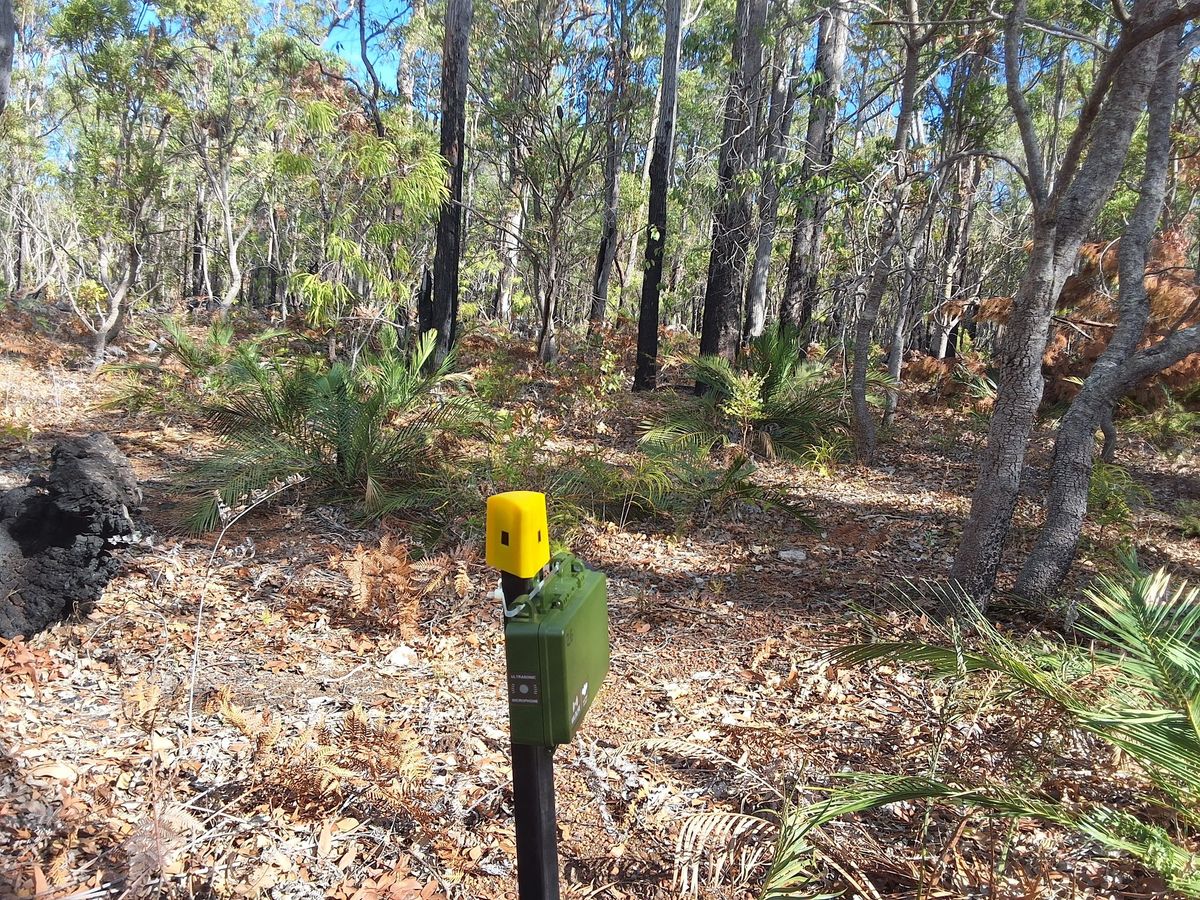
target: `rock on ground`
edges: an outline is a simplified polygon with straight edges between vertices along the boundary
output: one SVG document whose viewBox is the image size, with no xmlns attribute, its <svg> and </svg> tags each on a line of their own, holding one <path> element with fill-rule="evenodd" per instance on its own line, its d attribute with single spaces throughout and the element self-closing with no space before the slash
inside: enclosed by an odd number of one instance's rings
<svg viewBox="0 0 1200 900">
<path fill-rule="evenodd" d="M 130 463 L 106 435 L 93 434 L 61 441 L 52 449 L 49 475 L 33 477 L 28 485 L 0 493 L 0 637 L 30 636 L 76 612 L 88 612 L 120 564 L 111 551 L 116 544 L 135 535 L 132 512 L 140 506 L 142 496 Z"/>
</svg>

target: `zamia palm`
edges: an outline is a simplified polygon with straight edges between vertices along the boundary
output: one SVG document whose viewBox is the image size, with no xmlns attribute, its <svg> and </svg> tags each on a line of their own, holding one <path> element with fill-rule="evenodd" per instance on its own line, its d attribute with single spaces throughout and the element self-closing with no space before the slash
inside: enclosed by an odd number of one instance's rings
<svg viewBox="0 0 1200 900">
<path fill-rule="evenodd" d="M 898 803 L 923 801 L 983 810 L 995 818 L 1029 818 L 1076 831 L 1111 850 L 1128 854 L 1161 877 L 1172 893 L 1200 898 L 1200 816 L 1196 813 L 1200 792 L 1200 589 L 1173 580 L 1163 570 L 1146 574 L 1128 557 L 1123 579 L 1099 578 L 1081 611 L 1080 630 L 1096 643 L 1089 652 L 1063 644 L 1035 647 L 1013 643 L 982 618 L 964 597 L 939 591 L 939 601 L 953 601 L 970 623 L 974 638 L 968 646 L 962 629 L 951 629 L 948 643 L 888 642 L 850 646 L 832 653 L 828 662 L 843 665 L 885 661 L 913 664 L 939 676 L 962 679 L 984 672 L 1008 681 L 1018 694 L 1032 693 L 1065 712 L 1071 725 L 1118 748 L 1146 776 L 1146 795 L 1129 810 L 1094 802 L 1067 802 L 1048 795 L 985 784 L 958 784 L 934 777 L 857 774 L 842 777 L 815 802 L 798 803 L 744 768 L 747 800 L 759 804 L 758 812 L 709 811 L 683 820 L 677 843 L 677 882 L 688 894 L 696 891 L 702 859 L 713 874 L 727 870 L 739 847 L 751 851 L 773 841 L 769 862 L 759 857 L 758 874 L 759 898 L 831 898 L 823 867 L 863 896 L 877 895 L 874 888 L 834 862 L 833 843 L 821 829 L 841 817 Z M 712 751 L 675 742 L 666 750 L 684 756 L 712 756 Z M 1097 676 L 1110 687 L 1099 697 L 1095 690 Z"/>
<path fill-rule="evenodd" d="M 845 434 L 849 424 L 844 383 L 830 376 L 827 366 L 803 360 L 796 335 L 785 329 L 770 329 L 753 342 L 736 366 L 719 356 L 686 356 L 686 371 L 704 389 L 701 397 L 683 402 L 661 421 L 648 426 L 642 442 L 651 449 L 710 451 L 719 447 L 737 447 L 744 452 L 768 458 L 782 457 L 798 461 L 819 442 L 833 434 Z"/>
<path fill-rule="evenodd" d="M 1148 789 L 1139 813 L 1088 803 L 1072 805 L 982 785 L 956 785 L 930 778 L 854 777 L 826 803 L 810 806 L 805 814 L 814 826 L 848 813 L 906 800 L 923 799 L 981 808 L 1012 818 L 1031 817 L 1073 829 L 1112 849 L 1129 853 L 1163 878 L 1173 892 L 1200 897 L 1200 857 L 1194 850 L 1200 837 L 1200 637 L 1200 589 L 1174 580 L 1163 570 L 1146 574 L 1130 556 L 1123 579 L 1099 578 L 1080 611 L 1080 631 L 1096 642 L 1089 654 L 1065 645 L 1038 652 L 1009 641 L 964 602 L 961 606 L 979 642 L 970 649 L 959 640 L 946 646 L 912 642 L 880 643 L 848 647 L 833 654 L 830 661 L 844 665 L 885 660 L 918 664 L 941 676 L 964 678 L 980 672 L 994 673 L 1062 709 L 1074 726 L 1116 747 L 1146 775 Z M 1080 682 L 1086 677 L 1093 687 L 1096 675 L 1104 675 L 1111 688 L 1100 696 Z"/>
<path fill-rule="evenodd" d="M 434 332 L 427 332 L 408 355 L 387 351 L 362 358 L 356 366 L 323 364 L 310 359 L 290 366 L 275 362 L 261 365 L 251 373 L 247 387 L 207 410 L 209 423 L 221 438 L 222 447 L 190 473 L 188 481 L 197 498 L 187 524 L 196 531 L 215 527 L 227 510 L 253 502 L 274 484 L 301 479 L 320 499 L 351 503 L 366 520 L 399 510 L 419 510 L 425 517 L 444 504 L 448 495 L 447 467 L 453 458 L 456 439 L 484 427 L 477 406 L 467 398 L 446 392 L 454 360 L 448 358 L 430 372 L 424 370 L 434 348 Z"/>
</svg>

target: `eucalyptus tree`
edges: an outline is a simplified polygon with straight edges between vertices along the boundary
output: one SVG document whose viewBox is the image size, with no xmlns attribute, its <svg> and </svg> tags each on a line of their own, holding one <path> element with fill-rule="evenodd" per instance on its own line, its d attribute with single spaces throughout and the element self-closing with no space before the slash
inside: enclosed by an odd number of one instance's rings
<svg viewBox="0 0 1200 900">
<path fill-rule="evenodd" d="M 835 0 L 819 15 L 815 70 L 812 74 L 807 126 L 797 187 L 799 193 L 780 312 L 780 321 L 805 333 L 812 318 L 816 301 L 820 254 L 826 216 L 830 205 L 829 170 L 834 158 L 835 127 L 842 107 L 841 88 L 844 74 L 850 25 L 849 4 L 843 0 Z"/>
<path fill-rule="evenodd" d="M 242 246 L 262 216 L 268 174 L 273 166 L 270 134 L 280 95 L 279 88 L 252 33 L 254 9 L 248 1 L 204 5 L 188 4 L 182 17 L 190 45 L 180 93 L 186 108 L 182 137 L 187 157 L 197 164 L 206 192 L 197 199 L 200 205 L 209 199 L 216 209 L 218 226 L 227 270 L 224 289 L 218 299 L 221 315 L 227 315 L 243 292 Z"/>
<path fill-rule="evenodd" d="M 507 319 L 517 304 L 535 310 L 538 352 L 545 362 L 555 358 L 558 326 L 565 319 L 588 317 L 595 281 L 585 281 L 595 259 L 602 213 L 603 178 L 594 171 L 605 150 L 604 129 L 609 107 L 603 100 L 606 17 L 593 7 L 570 0 L 541 0 L 530 4 L 490 5 L 481 11 L 473 91 L 482 108 L 479 153 L 486 155 L 497 184 L 492 210 L 472 203 L 472 212 L 497 238 L 481 249 L 496 260 L 497 280 L 491 305 L 498 315 Z"/>
<path fill-rule="evenodd" d="M 783 168 L 795 103 L 801 61 L 799 53 L 792 47 L 794 36 L 788 28 L 776 38 L 770 68 L 772 76 L 767 117 L 762 132 L 763 148 L 758 199 L 758 224 L 752 268 L 747 288 L 744 337 L 747 341 L 762 334 L 766 320 L 767 308 L 768 276 L 773 255 L 780 197 L 784 176 Z"/>
<path fill-rule="evenodd" d="M 903 218 L 916 173 L 910 169 L 910 140 L 916 114 L 917 95 L 921 77 L 921 53 L 939 32 L 940 23 L 924 24 L 916 0 L 905 0 L 903 17 L 897 27 L 901 48 L 901 74 L 897 100 L 898 108 L 891 148 L 891 187 L 880 233 L 855 331 L 851 385 L 855 449 L 861 462 L 873 463 L 877 447 L 877 432 L 867 395 L 872 337 L 884 293 L 890 280 L 893 254 L 903 239 Z"/>
<path fill-rule="evenodd" d="M 51 143 L 56 140 L 55 130 L 48 126 L 61 99 L 52 74 L 60 62 L 58 50 L 51 45 L 43 9 L 26 5 L 20 22 L 14 64 L 23 75 L 12 86 L 6 111 L 0 115 L 0 236 L 0 294 L 6 289 L 18 299 L 37 293 L 53 279 L 61 284 L 66 278 L 64 254 L 53 250 L 64 242 L 66 232 L 71 231 L 71 220 L 54 177 L 58 167 L 46 164 Z"/>
<path fill-rule="evenodd" d="M 755 159 L 754 114 L 763 66 L 763 50 L 768 8 L 767 0 L 738 0 L 735 13 L 732 63 L 726 105 L 719 177 L 719 197 L 713 221 L 712 240 L 705 294 L 700 350 L 703 355 L 719 355 L 731 361 L 735 356 L 740 342 L 740 317 L 744 295 L 746 259 L 751 238 L 753 167 Z"/>
<path fill-rule="evenodd" d="M 1200 324 L 1184 328 L 1180 319 L 1161 340 L 1145 342 L 1150 306 L 1146 280 L 1150 249 L 1162 214 L 1172 162 L 1172 132 L 1181 66 L 1187 55 L 1200 41 L 1200 26 L 1185 34 L 1181 24 L 1166 30 L 1160 42 L 1156 75 L 1149 94 L 1146 140 L 1138 198 L 1118 244 L 1118 321 L 1109 341 L 1061 421 L 1056 438 L 1049 488 L 1045 502 L 1046 518 L 1036 545 L 1025 562 L 1017 583 L 1017 591 L 1028 596 L 1047 596 L 1061 583 L 1075 555 L 1087 507 L 1095 450 L 1095 435 L 1124 393 L 1139 381 L 1200 350 Z"/>
<path fill-rule="evenodd" d="M 972 230 L 980 204 L 980 187 L 983 182 L 987 148 L 994 145 L 1001 118 L 995 108 L 992 63 L 987 52 L 986 35 L 972 23 L 963 37 L 964 51 L 950 65 L 950 74 L 939 123 L 942 169 L 941 230 L 933 296 L 928 316 L 932 333 L 930 352 L 939 360 L 954 352 L 951 337 L 967 310 L 971 292 L 980 288 L 979 279 L 970 278 Z"/>
<path fill-rule="evenodd" d="M 610 48 L 605 64 L 608 85 L 605 116 L 604 185 L 603 219 L 593 281 L 592 300 L 588 318 L 590 329 L 594 331 L 604 320 L 608 301 L 609 285 L 618 247 L 619 193 L 620 160 L 625 150 L 625 88 L 631 56 L 628 0 L 607 0 L 607 37 Z"/>
<path fill-rule="evenodd" d="M 16 26 L 12 0 L 0 0 L 0 115 L 2 115 L 6 107 L 10 90 L 11 78 L 14 57 L 16 36 Z"/>
<path fill-rule="evenodd" d="M 396 75 L 397 91 L 402 110 L 401 115 L 405 125 L 412 125 L 417 103 L 417 81 L 418 55 L 421 51 L 420 40 L 423 30 L 427 27 L 426 18 L 426 0 L 412 0 L 400 40 L 399 62 Z"/>
<path fill-rule="evenodd" d="M 634 391 L 653 390 L 657 384 L 659 309 L 665 250 L 668 228 L 667 200 L 674 150 L 678 95 L 678 77 L 682 24 L 682 0 L 664 0 L 664 46 L 660 75 L 659 114 L 654 131 L 653 149 L 649 162 L 650 184 L 647 237 L 637 340 L 637 354 L 634 377 Z"/>
<path fill-rule="evenodd" d="M 123 3 L 112 5 L 94 0 L 69 0 L 54 17 L 50 37 L 62 53 L 59 81 L 65 106 L 61 117 L 72 149 L 60 176 L 72 206 L 84 246 L 58 245 L 55 250 L 68 258 L 78 277 L 93 286 L 70 293 L 74 309 L 91 336 L 95 364 L 103 362 L 107 348 L 123 329 L 141 271 L 152 219 L 160 199 L 166 161 L 164 151 L 173 121 L 183 112 L 179 96 L 172 89 L 179 56 L 171 38 L 161 26 L 151 25 L 150 4 Z"/>
<path fill-rule="evenodd" d="M 431 315 L 429 321 L 421 323 L 423 331 L 431 328 L 437 331 L 437 343 L 428 365 L 434 369 L 439 368 L 455 342 L 459 301 L 459 275 L 463 222 L 463 172 L 465 152 L 465 125 L 468 77 L 468 47 L 473 14 L 473 0 L 448 0 L 443 47 L 440 150 L 448 171 L 448 191 L 439 216 L 433 271 Z"/>
<path fill-rule="evenodd" d="M 1027 0 L 1016 0 L 1004 23 L 1004 74 L 1009 103 L 1020 136 L 1024 160 L 1020 169 L 1034 210 L 1029 256 L 998 351 L 999 374 L 994 410 L 963 535 L 950 572 L 983 607 L 990 597 L 1020 490 L 1027 448 L 1044 386 L 1042 360 L 1057 299 L 1076 262 L 1082 244 L 1116 183 L 1157 73 L 1164 32 L 1200 14 L 1200 1 L 1147 0 L 1126 11 L 1123 6 L 1115 7 L 1115 20 L 1104 23 L 1114 39 L 1098 56 L 1094 77 L 1074 119 L 1075 125 L 1053 172 L 1046 166 L 1046 134 L 1039 134 L 1022 79 L 1031 62 L 1023 52 L 1029 20 Z M 1064 23 L 1072 39 L 1079 39 L 1080 33 Z"/>
</svg>

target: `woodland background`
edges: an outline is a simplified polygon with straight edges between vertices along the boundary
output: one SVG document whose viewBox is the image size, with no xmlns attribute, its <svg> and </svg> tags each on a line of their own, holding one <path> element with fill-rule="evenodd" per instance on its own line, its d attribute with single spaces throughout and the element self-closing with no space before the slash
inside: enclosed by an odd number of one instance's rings
<svg viewBox="0 0 1200 900">
<path fill-rule="evenodd" d="M 1196 87 L 1199 1 L 803 3 L 798 0 L 254 3 L 232 0 L 0 0 L 0 276 L 5 487 L 40 470 L 59 436 L 100 429 L 130 457 L 147 495 L 136 538 L 117 549 L 123 572 L 66 623 L 0 643 L 5 748 L 0 759 L 0 880 L 18 896 L 197 895 L 493 897 L 512 890 L 511 820 L 499 627 L 479 544 L 483 497 L 506 488 L 547 492 L 555 537 L 610 574 L 615 668 L 584 739 L 560 751 L 564 883 L 569 896 L 1139 896 L 1200 895 L 1200 605 L 1189 583 L 1200 573 L 1200 305 Z"/>
</svg>

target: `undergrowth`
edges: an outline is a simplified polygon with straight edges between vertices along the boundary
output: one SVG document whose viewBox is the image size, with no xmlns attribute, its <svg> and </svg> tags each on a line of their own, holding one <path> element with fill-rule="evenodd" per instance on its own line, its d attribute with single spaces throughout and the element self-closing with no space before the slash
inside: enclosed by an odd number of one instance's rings
<svg viewBox="0 0 1200 900">
<path fill-rule="evenodd" d="M 833 376 L 826 364 L 804 361 L 796 336 L 782 329 L 771 329 L 754 341 L 736 365 L 721 357 L 689 355 L 684 358 L 685 372 L 701 386 L 701 396 L 682 400 L 658 421 L 647 423 L 642 442 L 650 450 L 702 454 L 733 447 L 745 455 L 801 461 L 824 441 L 849 433 L 848 395 L 843 381 Z"/>
<path fill-rule="evenodd" d="M 1013 640 L 983 618 L 965 596 L 939 586 L 937 599 L 958 609 L 945 628 L 945 642 L 886 641 L 845 647 L 826 656 L 825 663 L 836 668 L 873 663 L 914 668 L 941 682 L 942 737 L 934 736 L 926 770 L 917 774 L 839 773 L 826 784 L 788 790 L 744 764 L 721 757 L 754 810 L 709 810 L 682 820 L 677 845 L 677 887 L 694 894 L 703 876 L 757 886 L 759 898 L 836 896 L 847 890 L 878 897 L 869 875 L 841 853 L 829 829 L 840 820 L 858 816 L 859 829 L 873 821 L 861 816 L 876 809 L 907 810 L 906 820 L 922 822 L 922 845 L 931 839 L 930 814 L 936 807 L 952 811 L 961 821 L 953 841 L 988 822 L 1034 820 L 1046 826 L 1078 833 L 1082 838 L 1155 874 L 1169 893 L 1200 898 L 1200 688 L 1200 590 L 1161 571 L 1144 572 L 1129 555 L 1122 577 L 1097 579 L 1080 611 L 1079 633 L 1087 645 L 1056 639 Z M 1006 752 L 1024 759 L 994 758 L 986 771 L 946 767 L 940 746 L 946 736 L 977 730 L 984 704 L 994 722 L 1001 707 L 1012 728 L 1033 727 Z M 1104 745 L 1141 775 L 1132 795 L 1125 778 L 1098 785 L 1094 761 Z M 933 848 L 914 863 L 913 878 L 926 889 L 937 889 L 950 849 Z M 704 747 L 661 741 L 645 748 L 710 762 L 718 754 Z M 1065 765 L 1064 740 L 1089 747 L 1075 783 Z M 986 772 L 1016 765 L 1022 777 L 990 780 Z M 1007 864 L 1003 851 L 993 860 L 1003 878 Z"/>
<path fill-rule="evenodd" d="M 215 527 L 229 509 L 242 505 L 271 484 L 299 478 L 319 500 L 347 505 L 365 522 L 398 511 L 426 520 L 441 515 L 457 494 L 456 480 L 464 438 L 487 433 L 486 418 L 472 398 L 451 392 L 453 355 L 432 371 L 425 371 L 434 349 L 434 332 L 427 332 L 407 355 L 395 352 L 363 356 L 355 367 L 308 358 L 291 363 L 272 361 L 250 367 L 248 383 L 205 409 L 207 423 L 221 436 L 221 448 L 187 472 L 182 482 L 194 497 L 187 525 L 196 532 Z"/>
</svg>

